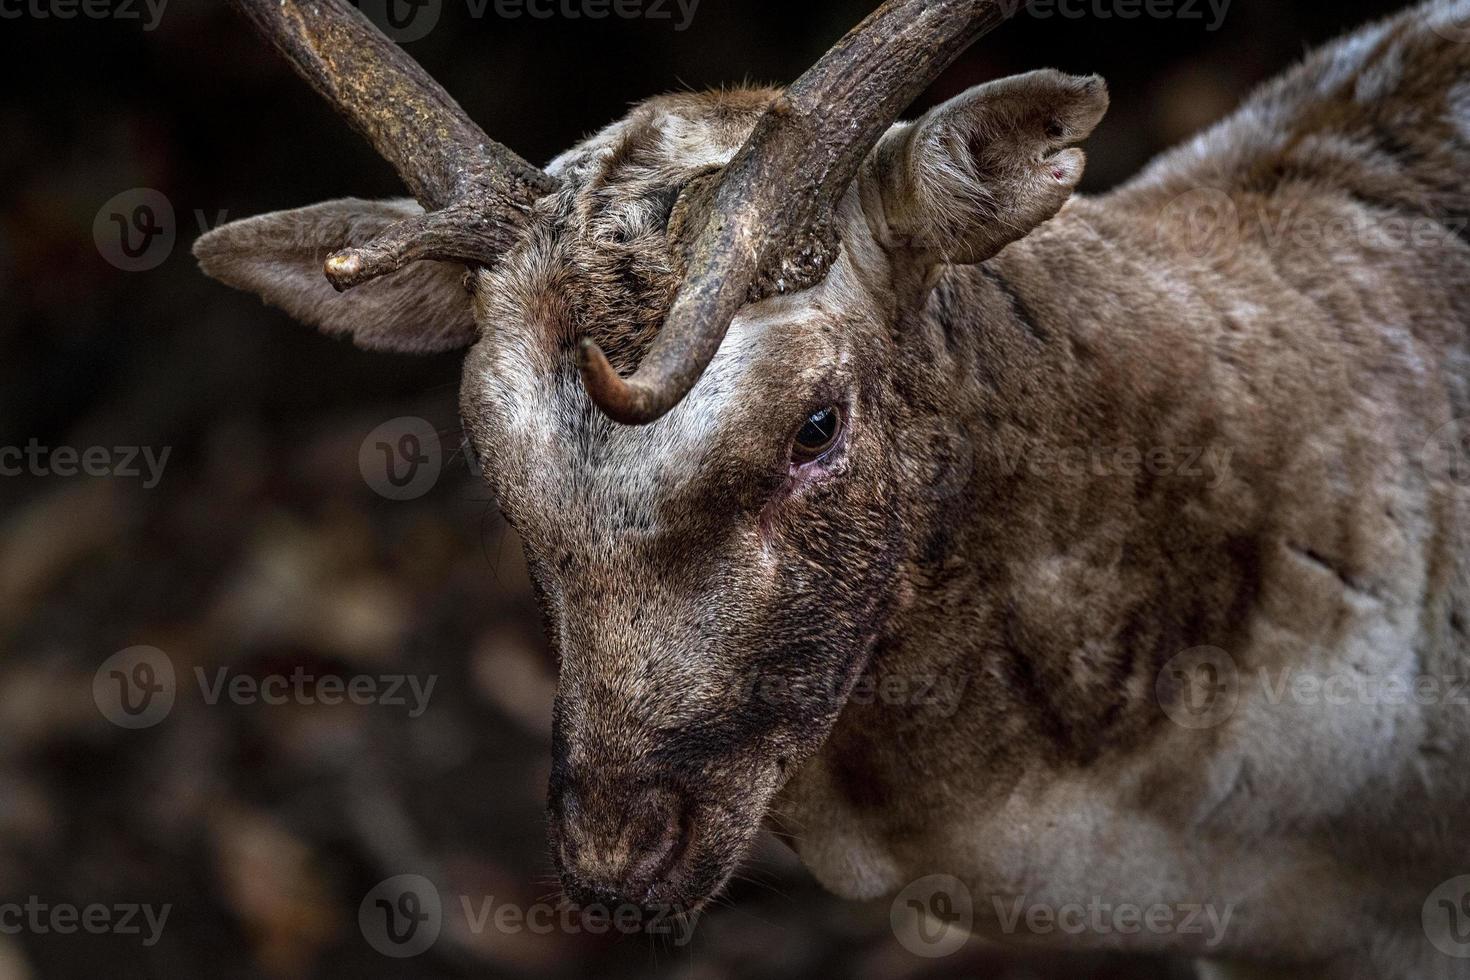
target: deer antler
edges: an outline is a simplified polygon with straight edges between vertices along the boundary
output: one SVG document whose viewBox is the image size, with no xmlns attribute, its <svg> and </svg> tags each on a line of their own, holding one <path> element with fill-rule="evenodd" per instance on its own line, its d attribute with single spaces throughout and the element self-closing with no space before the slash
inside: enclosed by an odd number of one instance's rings
<svg viewBox="0 0 1470 980">
<path fill-rule="evenodd" d="M 532 202 L 556 189 L 556 181 L 486 135 L 427 73 L 345 0 L 232 0 L 308 82 L 352 124 L 394 168 L 427 214 L 394 224 L 366 245 L 337 252 L 326 260 L 325 275 L 340 291 L 395 271 L 414 260 L 433 259 L 487 265 L 512 244 Z"/>
<path fill-rule="evenodd" d="M 650 422 L 665 414 L 689 392 L 712 359 L 736 314 L 760 276 L 819 268 L 823 274 L 835 255 L 835 233 L 827 219 L 831 208 L 854 179 L 864 158 L 904 109 L 967 47 L 1023 7 L 1025 0 L 888 0 L 812 67 L 769 108 L 722 176 L 703 231 L 696 240 L 686 279 L 661 330 L 632 378 L 621 379 L 594 341 L 583 341 L 580 370 L 592 399 L 614 420 L 635 425 Z"/>
</svg>

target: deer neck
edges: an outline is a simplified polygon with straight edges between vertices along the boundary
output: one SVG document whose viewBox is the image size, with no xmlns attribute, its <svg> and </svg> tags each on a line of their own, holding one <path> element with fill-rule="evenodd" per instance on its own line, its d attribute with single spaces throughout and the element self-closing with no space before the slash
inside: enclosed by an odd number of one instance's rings
<svg viewBox="0 0 1470 980">
<path fill-rule="evenodd" d="M 1397 327 L 1443 296 L 1375 293 L 1330 254 L 1276 255 L 1249 241 L 1223 263 L 1170 257 L 1159 245 L 1157 217 L 1102 201 L 1076 201 L 1051 223 L 984 266 L 946 269 L 912 326 L 953 397 L 952 422 L 972 453 L 949 453 L 936 484 L 911 503 L 916 528 L 898 610 L 875 650 L 863 696 L 849 704 L 822 752 L 791 781 L 779 807 L 809 867 L 835 892 L 863 898 L 898 889 L 936 860 L 984 889 L 1025 891 L 1037 882 L 1167 901 L 1164 881 L 1206 837 L 1229 858 L 1176 890 L 1226 903 L 1269 902 L 1271 888 L 1333 889 L 1368 867 L 1393 870 L 1410 894 L 1427 894 L 1451 860 L 1434 831 L 1410 833 L 1428 809 L 1450 818 L 1470 800 L 1470 782 L 1450 761 L 1468 749 L 1452 696 L 1467 668 L 1462 628 L 1470 609 L 1453 531 L 1457 504 L 1432 485 L 1417 457 L 1432 434 L 1422 419 L 1457 415 L 1441 376 L 1382 370 L 1415 343 L 1430 360 L 1446 355 L 1434 338 L 1404 338 Z M 1179 656 L 1216 649 L 1234 687 L 1229 709 L 1199 729 L 1163 710 L 1157 686 Z M 1067 855 L 1082 833 L 1125 840 L 1110 860 L 1074 868 Z M 1428 705 L 1384 696 L 1386 684 L 1433 676 L 1445 695 Z M 1313 683 L 1366 679 L 1341 706 Z M 1312 921 L 1281 923 L 1283 944 Z M 1368 315 L 1349 319 L 1333 309 L 1351 301 Z M 1373 853 L 1350 854 L 1352 841 L 1372 841 Z"/>
</svg>

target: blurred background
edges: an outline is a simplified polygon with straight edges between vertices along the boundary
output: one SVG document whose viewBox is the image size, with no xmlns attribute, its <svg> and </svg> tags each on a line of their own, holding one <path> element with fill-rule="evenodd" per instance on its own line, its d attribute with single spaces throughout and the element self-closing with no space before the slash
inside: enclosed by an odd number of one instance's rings
<svg viewBox="0 0 1470 980">
<path fill-rule="evenodd" d="M 516 542 L 460 452 L 456 356 L 395 360 L 320 337 L 196 272 L 190 243 L 220 221 L 341 196 L 400 196 L 394 176 L 219 0 L 0 0 L 0 448 L 0 570 L 0 904 L 86 908 L 170 910 L 161 930 L 85 929 L 41 912 L 42 928 L 0 928 L 0 980 L 61 977 L 503 976 L 1153 978 L 1190 976 L 1182 963 L 1021 953 L 972 943 L 942 960 L 917 957 L 894 938 L 887 903 L 849 904 L 825 896 L 780 845 L 768 841 L 689 943 L 473 925 L 461 908 L 554 902 L 557 891 L 542 828 L 554 676 Z M 639 18 L 570 18 L 559 0 L 551 17 L 505 16 L 521 6 L 430 0 L 400 37 L 492 135 L 539 163 L 623 114 L 631 102 L 669 89 L 792 80 L 875 4 L 870 0 L 645 0 Z M 1400 6 L 1388 0 L 1164 0 L 1165 16 L 1122 19 L 1130 0 L 1047 0 L 965 56 L 914 110 L 1001 75 L 1047 66 L 1107 76 L 1115 106 L 1091 142 L 1087 190 L 1099 193 L 1125 180 L 1153 155 L 1228 112 L 1249 89 L 1340 31 Z M 432 948 L 410 959 L 385 959 L 358 918 L 384 880 L 404 873 L 428 877 L 443 900 L 443 928 Z M 354 677 L 378 684 L 373 703 L 322 703 Z M 268 677 L 304 678 L 282 704 L 249 693 Z M 122 679 L 143 683 L 127 702 Z"/>
</svg>

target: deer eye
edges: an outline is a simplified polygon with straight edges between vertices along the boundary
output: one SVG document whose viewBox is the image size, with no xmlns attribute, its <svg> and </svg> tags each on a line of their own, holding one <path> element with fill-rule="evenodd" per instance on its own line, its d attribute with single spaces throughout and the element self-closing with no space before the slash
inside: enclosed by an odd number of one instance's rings
<svg viewBox="0 0 1470 980">
<path fill-rule="evenodd" d="M 794 436 L 791 454 L 793 463 L 803 465 L 816 461 L 829 452 L 842 432 L 843 424 L 842 414 L 837 407 L 827 407 L 810 415 Z"/>
</svg>

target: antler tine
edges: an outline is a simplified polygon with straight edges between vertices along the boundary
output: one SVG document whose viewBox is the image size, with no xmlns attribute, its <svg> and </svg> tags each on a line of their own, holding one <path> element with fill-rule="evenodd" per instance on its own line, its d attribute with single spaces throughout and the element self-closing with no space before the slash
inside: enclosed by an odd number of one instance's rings
<svg viewBox="0 0 1470 980">
<path fill-rule="evenodd" d="M 662 416 L 684 397 L 703 373 L 758 278 L 771 269 L 825 268 L 835 253 L 834 231 L 824 220 L 856 175 L 867 154 L 908 105 L 970 45 L 1023 7 L 1025 0 L 888 0 L 813 66 L 769 108 L 721 177 L 706 224 L 693 247 L 687 278 L 649 352 L 630 379 L 621 379 L 595 343 L 584 340 L 580 368 L 590 396 L 609 417 L 627 424 L 645 424 Z"/>
<path fill-rule="evenodd" d="M 327 260 L 326 275 L 341 290 L 424 258 L 486 263 L 504 249 L 527 208 L 538 198 L 554 190 L 557 182 L 504 146 L 490 139 L 422 68 L 345 0 L 232 0 L 235 4 L 308 82 L 354 126 L 393 167 L 428 214 L 393 226 L 368 245 L 338 253 Z"/>
</svg>

